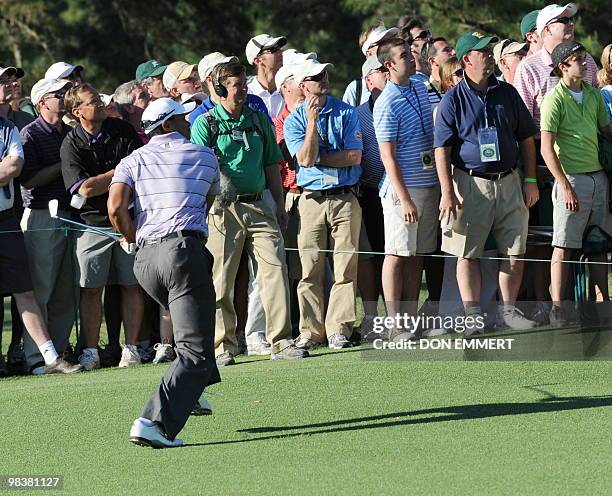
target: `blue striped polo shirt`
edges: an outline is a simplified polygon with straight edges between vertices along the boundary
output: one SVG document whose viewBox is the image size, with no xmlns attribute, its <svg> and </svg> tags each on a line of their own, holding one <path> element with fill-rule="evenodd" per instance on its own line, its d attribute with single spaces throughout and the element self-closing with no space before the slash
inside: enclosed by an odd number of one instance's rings
<svg viewBox="0 0 612 496">
<path fill-rule="evenodd" d="M 134 151 L 117 165 L 111 184 L 118 183 L 127 184 L 133 190 L 134 207 L 136 219 L 136 239 L 137 243 L 145 239 L 155 239 L 180 230 L 189 230 L 200 231 L 208 236 L 208 227 L 206 221 L 206 196 L 219 194 L 219 182 L 218 161 L 212 150 L 201 145 L 194 144 L 178 133 L 175 132 L 152 137 L 149 143 Z"/>
<path fill-rule="evenodd" d="M 373 107 L 372 99 L 370 97 L 366 102 L 360 105 L 356 108 L 359 116 L 361 130 L 362 134 L 363 148 L 361 165 L 363 170 L 360 180 L 360 183 L 371 187 L 377 190 L 385 172 L 381 158 L 373 123 L 373 115 L 372 111 Z"/>
<path fill-rule="evenodd" d="M 423 169 L 420 152 L 428 151 L 433 153 L 433 123 L 431 107 L 426 87 L 422 82 L 412 80 L 408 86 L 401 86 L 389 81 L 375 103 L 373 113 L 376 136 L 378 142 L 396 142 L 396 160 L 399 166 L 405 185 L 412 188 L 419 188 L 432 187 L 438 185 L 438 181 L 435 166 L 430 169 Z M 384 198 L 390 185 L 389 175 L 385 172 L 379 191 L 380 196 Z"/>
</svg>

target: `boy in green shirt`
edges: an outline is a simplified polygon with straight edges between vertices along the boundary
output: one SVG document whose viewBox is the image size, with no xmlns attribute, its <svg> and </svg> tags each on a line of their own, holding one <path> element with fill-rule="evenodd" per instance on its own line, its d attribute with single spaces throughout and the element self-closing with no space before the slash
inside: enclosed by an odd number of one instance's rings
<svg viewBox="0 0 612 496">
<path fill-rule="evenodd" d="M 587 53 L 582 45 L 574 41 L 567 41 L 558 45 L 552 52 L 553 70 L 551 76 L 562 77 L 556 87 L 545 96 L 541 109 L 541 153 L 555 180 L 552 196 L 553 200 L 553 253 L 551 261 L 551 285 L 553 305 L 550 314 L 550 325 L 563 324 L 565 320 L 560 304 L 564 295 L 569 266 L 563 262 L 572 258 L 574 250 L 582 248 L 584 231 L 590 226 L 596 226 L 608 233 L 612 233 L 612 219 L 608 206 L 609 190 L 607 176 L 598 160 L 598 131 L 612 136 L 612 130 L 600 92 L 584 81 L 587 69 Z M 596 301 L 607 301 L 609 297 L 607 282 L 607 265 L 595 265 L 589 267 L 591 280 L 595 285 Z M 606 254 L 589 256 L 591 262 L 606 262 Z M 596 228 L 592 235 L 600 234 Z"/>
</svg>

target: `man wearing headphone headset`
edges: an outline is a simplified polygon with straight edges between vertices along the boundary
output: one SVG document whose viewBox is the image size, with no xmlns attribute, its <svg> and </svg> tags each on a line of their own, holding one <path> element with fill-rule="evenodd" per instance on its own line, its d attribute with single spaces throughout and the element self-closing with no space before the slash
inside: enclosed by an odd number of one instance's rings
<svg viewBox="0 0 612 496">
<path fill-rule="evenodd" d="M 307 352 L 296 348 L 291 339 L 287 272 L 281 228 L 286 228 L 287 217 L 284 207 L 279 165 L 282 158 L 268 117 L 245 106 L 247 92 L 245 67 L 234 61 L 217 65 L 213 71 L 214 92 L 220 97 L 220 102 L 210 111 L 198 117 L 191 128 L 192 142 L 213 148 L 219 158 L 223 203 L 217 200 L 211 209 L 208 220 L 210 228 L 208 247 L 214 257 L 213 276 L 216 293 L 216 324 L 215 341 L 217 364 L 230 365 L 240 350 L 236 338 L 236 314 L 233 302 L 233 287 L 242 251 L 246 249 L 253 264 L 266 316 L 266 339 L 271 344 L 271 359 L 294 359 L 308 356 Z M 263 192 L 267 187 L 276 201 L 276 212 L 263 200 Z M 233 193 L 224 195 L 224 189 Z"/>
</svg>

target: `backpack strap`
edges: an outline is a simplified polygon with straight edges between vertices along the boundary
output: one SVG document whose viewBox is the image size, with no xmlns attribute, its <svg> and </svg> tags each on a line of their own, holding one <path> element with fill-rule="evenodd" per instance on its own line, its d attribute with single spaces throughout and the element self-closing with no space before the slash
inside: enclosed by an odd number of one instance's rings
<svg viewBox="0 0 612 496">
<path fill-rule="evenodd" d="M 207 122 L 209 128 L 210 136 L 210 147 L 218 157 L 219 151 L 217 147 L 217 142 L 220 131 L 219 124 L 211 109 L 205 113 L 203 115 Z"/>
<path fill-rule="evenodd" d="M 360 76 L 355 80 L 356 82 L 356 96 L 355 107 L 359 106 L 361 102 L 362 91 L 363 87 L 363 80 Z"/>
</svg>

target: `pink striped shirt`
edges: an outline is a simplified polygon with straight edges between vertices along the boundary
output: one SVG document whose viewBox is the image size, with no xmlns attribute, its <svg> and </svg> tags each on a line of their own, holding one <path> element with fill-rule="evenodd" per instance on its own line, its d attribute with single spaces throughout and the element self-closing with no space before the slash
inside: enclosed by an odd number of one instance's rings
<svg viewBox="0 0 612 496">
<path fill-rule="evenodd" d="M 537 52 L 523 59 L 518 65 L 514 80 L 514 85 L 525 103 L 539 129 L 541 116 L 540 111 L 542 102 L 547 93 L 554 88 L 561 78 L 550 76 L 553 67 L 552 62 L 551 55 L 544 47 Z M 598 88 L 599 86 L 596 75 L 598 69 L 596 64 L 591 55 L 587 55 L 587 75 L 585 79 L 590 85 Z"/>
</svg>

